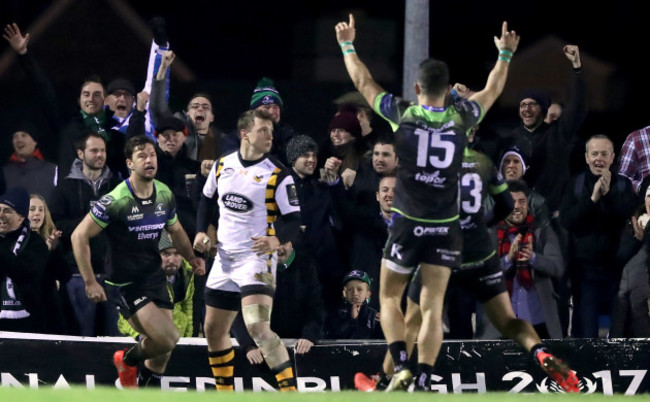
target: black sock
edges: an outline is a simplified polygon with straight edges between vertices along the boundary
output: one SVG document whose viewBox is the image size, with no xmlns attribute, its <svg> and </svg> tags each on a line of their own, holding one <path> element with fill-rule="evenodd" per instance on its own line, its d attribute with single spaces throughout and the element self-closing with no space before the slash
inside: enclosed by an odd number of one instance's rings
<svg viewBox="0 0 650 402">
<path fill-rule="evenodd" d="M 547 348 L 541 343 L 535 345 L 531 348 L 531 352 L 533 359 L 536 359 L 539 352 L 548 352 Z"/>
<path fill-rule="evenodd" d="M 137 366 L 139 362 L 143 360 L 143 353 L 139 342 L 124 353 L 123 362 L 130 366 Z"/>
<path fill-rule="evenodd" d="M 417 373 L 415 381 L 415 389 L 422 391 L 430 391 L 431 383 L 431 374 L 433 370 L 433 366 L 423 363 L 418 363 L 417 368 Z"/>
<path fill-rule="evenodd" d="M 159 388 L 161 387 L 161 381 L 163 374 L 161 373 L 156 373 L 146 367 L 146 366 L 142 365 L 138 371 L 138 375 L 137 382 L 139 387 L 153 387 L 155 386 Z"/>
<path fill-rule="evenodd" d="M 401 371 L 402 369 L 406 368 L 408 359 L 406 344 L 404 341 L 397 341 L 388 345 L 388 348 L 394 363 L 394 368 L 395 372 Z"/>
</svg>

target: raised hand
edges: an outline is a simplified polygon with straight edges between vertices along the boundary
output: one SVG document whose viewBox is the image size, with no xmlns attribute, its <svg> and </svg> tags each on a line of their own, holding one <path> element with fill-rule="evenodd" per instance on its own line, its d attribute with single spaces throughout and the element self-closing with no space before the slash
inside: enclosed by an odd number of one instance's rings
<svg viewBox="0 0 650 402">
<path fill-rule="evenodd" d="M 519 42 L 520 38 L 515 31 L 508 31 L 508 26 L 506 21 L 503 21 L 502 28 L 501 37 L 494 37 L 494 43 L 498 50 L 506 50 L 510 51 L 514 53 L 517 49 Z"/>
<path fill-rule="evenodd" d="M 563 51 L 568 60 L 571 62 L 574 68 L 579 68 L 581 67 L 581 63 L 579 51 L 579 47 L 576 45 L 566 45 L 563 47 Z"/>
<path fill-rule="evenodd" d="M 27 45 L 29 41 L 30 35 L 28 33 L 23 36 L 20 29 L 16 23 L 6 25 L 3 36 L 9 43 L 13 50 L 17 52 L 18 54 L 23 55 L 27 52 Z"/>
<path fill-rule="evenodd" d="M 146 107 L 149 100 L 149 93 L 145 91 L 144 91 L 137 93 L 136 100 L 136 109 L 142 112 L 146 110 Z"/>
<path fill-rule="evenodd" d="M 337 41 L 340 45 L 343 42 L 354 42 L 356 34 L 355 25 L 355 21 L 353 15 L 349 13 L 349 22 L 340 22 L 336 24 L 335 29 Z"/>
</svg>

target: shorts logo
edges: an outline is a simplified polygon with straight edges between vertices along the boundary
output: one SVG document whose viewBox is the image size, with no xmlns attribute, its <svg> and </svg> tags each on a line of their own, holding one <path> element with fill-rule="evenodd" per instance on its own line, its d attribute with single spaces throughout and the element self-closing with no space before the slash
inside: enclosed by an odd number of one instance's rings
<svg viewBox="0 0 650 402">
<path fill-rule="evenodd" d="M 148 298 L 145 296 L 143 296 L 138 298 L 133 302 L 134 306 L 138 306 L 141 303 L 147 300 Z"/>
<path fill-rule="evenodd" d="M 393 244 L 391 248 L 391 257 L 394 257 L 400 260 L 402 260 L 401 249 L 402 251 L 403 246 L 398 244 Z"/>
<path fill-rule="evenodd" d="M 432 227 L 428 227 L 416 226 L 413 231 L 415 236 L 420 237 L 425 235 L 440 236 L 444 236 L 448 234 L 449 228 L 444 226 Z"/>
<path fill-rule="evenodd" d="M 226 208 L 239 213 L 244 213 L 252 210 L 253 206 L 253 202 L 245 196 L 239 194 L 233 193 L 227 193 L 222 196 L 221 200 Z"/>
</svg>

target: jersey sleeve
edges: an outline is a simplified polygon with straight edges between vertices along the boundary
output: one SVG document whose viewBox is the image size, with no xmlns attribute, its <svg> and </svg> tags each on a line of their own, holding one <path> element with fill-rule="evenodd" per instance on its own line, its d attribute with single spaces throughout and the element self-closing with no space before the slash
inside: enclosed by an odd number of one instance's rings
<svg viewBox="0 0 650 402">
<path fill-rule="evenodd" d="M 386 92 L 381 92 L 375 99 L 373 110 L 390 124 L 393 131 L 397 131 L 401 118 L 401 116 L 405 108 L 403 104 L 405 103 L 402 99 Z"/>
<path fill-rule="evenodd" d="M 178 220 L 176 200 L 174 195 L 170 190 L 169 195 L 168 207 L 165 226 L 167 227 L 171 226 L 177 222 Z"/>
<path fill-rule="evenodd" d="M 275 201 L 281 215 L 287 215 L 296 212 L 300 212 L 300 204 L 295 184 L 292 175 L 284 173 L 278 176 L 279 183 L 276 190 L 275 197 Z"/>
<path fill-rule="evenodd" d="M 91 218 L 104 230 L 111 222 L 111 217 L 114 212 L 115 208 L 115 200 L 113 196 L 108 194 L 100 198 L 93 206 L 90 212 Z"/>
<path fill-rule="evenodd" d="M 221 158 L 218 163 L 214 163 L 208 175 L 205 183 L 203 189 L 203 195 L 207 198 L 212 199 L 217 193 L 217 180 L 220 173 L 224 165 L 224 158 Z"/>
</svg>

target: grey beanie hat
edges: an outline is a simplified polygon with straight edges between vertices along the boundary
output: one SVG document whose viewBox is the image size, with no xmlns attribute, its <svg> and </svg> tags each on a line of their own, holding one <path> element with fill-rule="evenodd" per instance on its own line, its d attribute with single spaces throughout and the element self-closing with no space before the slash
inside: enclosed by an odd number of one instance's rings
<svg viewBox="0 0 650 402">
<path fill-rule="evenodd" d="M 159 241 L 158 248 L 159 252 L 161 252 L 166 249 L 174 247 L 174 246 L 169 235 L 168 234 L 164 229 L 161 233 L 161 236 Z"/>
<path fill-rule="evenodd" d="M 302 155 L 308 152 L 312 152 L 317 153 L 318 149 L 317 143 L 309 136 L 305 135 L 297 135 L 290 139 L 287 145 L 286 152 L 286 157 L 288 162 L 290 166 L 293 166 L 294 162 Z"/>
</svg>

